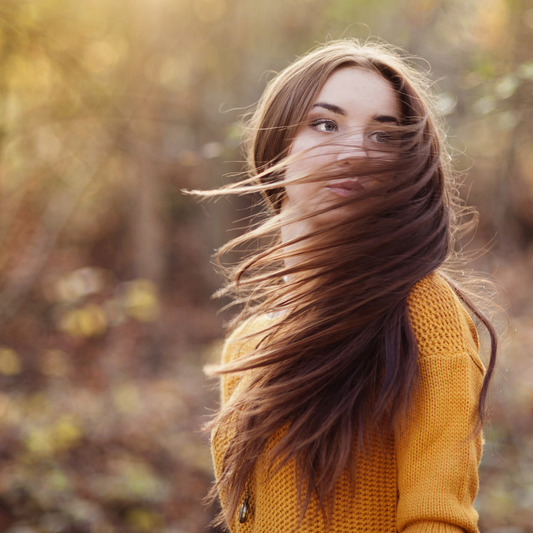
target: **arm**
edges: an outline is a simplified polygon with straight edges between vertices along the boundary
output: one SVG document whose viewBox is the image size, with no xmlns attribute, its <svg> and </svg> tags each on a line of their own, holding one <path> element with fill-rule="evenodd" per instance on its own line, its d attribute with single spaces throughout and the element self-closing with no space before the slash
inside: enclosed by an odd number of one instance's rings
<svg viewBox="0 0 533 533">
<path fill-rule="evenodd" d="M 478 339 L 475 327 L 462 305 L 443 278 L 434 273 L 415 286 L 408 302 L 411 322 L 419 347 L 419 386 L 414 397 L 409 417 L 403 429 L 397 436 L 398 500 L 397 528 L 400 533 L 439 532 L 460 532 L 477 533 L 477 513 L 472 506 L 478 489 L 478 469 L 482 448 L 482 434 L 475 434 L 479 396 L 483 381 L 484 367 L 478 355 Z"/>
<path fill-rule="evenodd" d="M 448 533 L 465 531 L 471 533 L 477 533 L 478 516 L 472 505 L 479 487 L 477 471 L 482 449 L 482 435 L 473 436 L 476 423 L 477 404 L 483 376 L 477 362 L 468 354 L 463 353 L 458 355 L 430 356 L 420 360 L 420 382 L 410 419 L 397 444 L 398 484 L 399 496 L 397 522 L 398 531 L 408 533 L 430 532 Z"/>
</svg>

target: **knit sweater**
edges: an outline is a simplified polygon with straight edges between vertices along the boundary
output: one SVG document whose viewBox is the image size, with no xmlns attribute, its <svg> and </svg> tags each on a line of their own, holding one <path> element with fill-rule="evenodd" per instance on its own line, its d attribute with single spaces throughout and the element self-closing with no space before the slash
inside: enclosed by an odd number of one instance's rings
<svg viewBox="0 0 533 533">
<path fill-rule="evenodd" d="M 362 454 L 354 444 L 356 476 L 355 487 L 351 486 L 348 471 L 337 481 L 331 533 L 365 532 L 380 533 L 458 533 L 463 532 L 476 533 L 478 516 L 472 505 L 478 489 L 477 471 L 482 451 L 482 435 L 474 436 L 478 400 L 485 370 L 478 354 L 478 339 L 474 324 L 447 282 L 437 274 L 432 274 L 420 281 L 413 289 L 408 299 L 409 314 L 419 349 L 419 384 L 408 421 L 401 430 L 392 435 L 368 434 Z M 295 461 L 290 461 L 274 474 L 268 470 L 270 452 L 285 432 L 280 430 L 270 438 L 256 463 L 249 484 L 251 515 L 245 523 L 240 524 L 236 517 L 227 517 L 230 530 L 235 533 L 321 533 L 326 531 L 322 514 L 317 512 L 317 499 L 313 497 L 303 523 L 298 526 L 299 513 Z M 249 353 L 256 345 L 258 339 L 239 339 L 267 327 L 270 318 L 262 316 L 245 323 L 226 340 L 221 362 L 226 363 Z M 245 373 L 223 375 L 221 382 L 221 395 L 223 404 L 234 394 L 238 394 L 239 382 L 246 383 Z M 224 436 L 212 439 L 212 452 L 216 476 L 220 475 L 224 453 L 230 437 Z"/>
</svg>

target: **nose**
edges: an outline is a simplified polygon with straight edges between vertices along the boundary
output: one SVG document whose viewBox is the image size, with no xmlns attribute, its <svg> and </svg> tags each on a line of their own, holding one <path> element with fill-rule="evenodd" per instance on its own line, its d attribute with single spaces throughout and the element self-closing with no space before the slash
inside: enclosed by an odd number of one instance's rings
<svg viewBox="0 0 533 533">
<path fill-rule="evenodd" d="M 340 146 L 337 155 L 337 162 L 340 166 L 347 167 L 352 166 L 357 158 L 368 155 L 362 144 L 362 139 L 358 139 L 358 142 L 351 142 L 345 146 Z"/>
</svg>

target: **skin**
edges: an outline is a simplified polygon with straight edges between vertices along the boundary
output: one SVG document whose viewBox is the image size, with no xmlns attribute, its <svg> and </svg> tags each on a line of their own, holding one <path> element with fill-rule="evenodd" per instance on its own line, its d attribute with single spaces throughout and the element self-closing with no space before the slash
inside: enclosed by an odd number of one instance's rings
<svg viewBox="0 0 533 533">
<path fill-rule="evenodd" d="M 400 104 L 395 91 L 389 82 L 378 74 L 358 67 L 346 67 L 334 72 L 323 86 L 306 120 L 297 133 L 288 155 L 306 152 L 288 166 L 285 175 L 285 187 L 286 195 L 282 209 L 282 217 L 286 219 L 300 216 L 311 215 L 329 204 L 333 204 L 342 197 L 353 195 L 368 185 L 358 181 L 356 175 L 347 179 L 298 183 L 298 177 L 322 164 L 335 164 L 344 170 L 349 170 L 355 163 L 355 158 L 365 155 L 375 157 L 380 155 L 379 149 L 384 141 L 383 134 L 379 129 L 379 123 L 399 123 L 401 118 Z M 348 206 L 288 224 L 281 229 L 283 242 L 312 231 L 322 224 L 334 222 Z M 291 263 L 297 259 L 293 258 L 285 262 Z M 339 145 L 324 144 L 332 142 Z"/>
</svg>

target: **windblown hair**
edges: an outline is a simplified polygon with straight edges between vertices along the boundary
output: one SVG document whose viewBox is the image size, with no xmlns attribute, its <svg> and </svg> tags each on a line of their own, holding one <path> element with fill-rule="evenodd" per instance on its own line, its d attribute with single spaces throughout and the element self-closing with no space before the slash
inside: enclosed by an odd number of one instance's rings
<svg viewBox="0 0 533 533">
<path fill-rule="evenodd" d="M 235 303 L 244 304 L 232 327 L 254 316 L 270 313 L 277 318 L 261 333 L 254 352 L 222 367 L 210 368 L 213 374 L 234 373 L 254 369 L 244 387 L 219 411 L 209 425 L 214 437 L 232 436 L 224 458 L 222 472 L 211 495 L 223 494 L 226 519 L 234 520 L 254 465 L 269 438 L 282 427 L 287 430 L 272 454 L 272 468 L 279 468 L 289 460 L 297 461 L 302 521 L 314 492 L 327 522 L 331 515 L 334 485 L 346 468 L 353 473 L 354 442 L 362 449 L 367 429 L 380 427 L 382 432 L 396 431 L 406 418 L 418 380 L 418 351 L 408 312 L 407 299 L 414 285 L 428 274 L 446 267 L 454 257 L 454 243 L 465 209 L 459 201 L 441 127 L 436 118 L 427 79 L 389 46 L 343 40 L 322 45 L 293 63 L 270 82 L 247 125 L 245 144 L 249 174 L 242 182 L 202 195 L 263 193 L 271 215 L 264 223 L 222 247 L 221 254 L 250 242 L 267 243 L 229 270 L 229 281 L 219 294 L 232 295 Z M 390 83 L 400 103 L 401 117 L 400 125 L 378 125 L 387 141 L 378 154 L 359 155 L 349 172 L 366 184 L 363 191 L 305 217 L 343 212 L 311 233 L 282 243 L 279 231 L 304 216 L 281 208 L 285 201 L 284 171 L 300 157 L 312 157 L 312 152 L 290 154 L 291 145 L 325 82 L 336 70 L 353 66 L 376 73 Z M 450 278 L 446 278 L 458 296 L 489 331 L 491 342 L 490 360 L 479 399 L 479 427 L 484 419 L 486 395 L 496 359 L 496 334 L 490 322 Z M 312 172 L 296 176 L 297 183 L 342 178 L 339 166 L 317 164 Z M 348 139 L 330 145 L 331 150 L 346 150 Z"/>
</svg>

